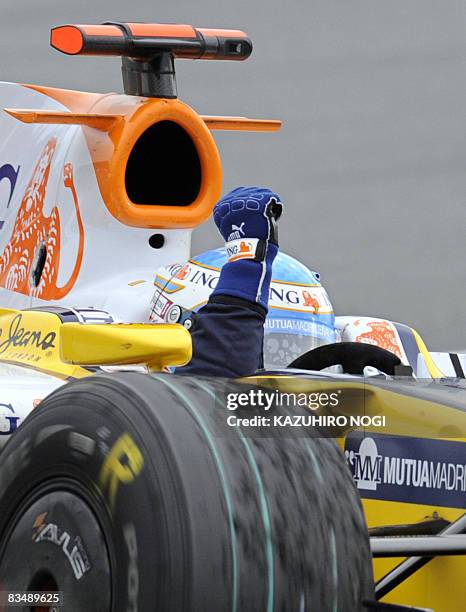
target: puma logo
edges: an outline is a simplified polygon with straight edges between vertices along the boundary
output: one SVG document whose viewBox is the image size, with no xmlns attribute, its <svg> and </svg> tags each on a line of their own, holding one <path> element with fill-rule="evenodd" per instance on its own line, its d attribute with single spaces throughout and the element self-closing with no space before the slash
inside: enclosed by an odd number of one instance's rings
<svg viewBox="0 0 466 612">
<path fill-rule="evenodd" d="M 243 229 L 245 222 L 242 222 L 239 227 L 238 225 L 232 224 L 232 231 L 229 236 L 228 238 L 229 242 L 231 240 L 240 239 L 240 238 L 245 236 L 245 233 Z"/>
</svg>

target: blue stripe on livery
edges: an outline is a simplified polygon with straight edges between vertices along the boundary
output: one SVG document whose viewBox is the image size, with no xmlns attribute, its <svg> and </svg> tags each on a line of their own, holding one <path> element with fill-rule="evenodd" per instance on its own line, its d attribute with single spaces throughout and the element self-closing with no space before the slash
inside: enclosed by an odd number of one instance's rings
<svg viewBox="0 0 466 612">
<path fill-rule="evenodd" d="M 413 369 L 414 375 L 417 375 L 417 363 L 418 355 L 420 351 L 413 333 L 410 327 L 406 325 L 398 323 L 394 323 L 400 337 L 402 344 L 407 356 L 409 363 Z"/>
<path fill-rule="evenodd" d="M 363 432 L 352 432 L 345 441 L 345 455 L 360 494 L 363 498 L 460 508 L 466 508 L 466 443 L 444 440 L 373 434 L 364 436 Z"/>
</svg>

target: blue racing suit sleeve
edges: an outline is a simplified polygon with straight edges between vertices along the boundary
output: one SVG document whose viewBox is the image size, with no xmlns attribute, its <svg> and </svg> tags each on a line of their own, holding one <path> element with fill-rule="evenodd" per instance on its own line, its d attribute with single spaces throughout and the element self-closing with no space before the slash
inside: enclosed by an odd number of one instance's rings
<svg viewBox="0 0 466 612">
<path fill-rule="evenodd" d="M 193 325 L 191 329 L 193 345 L 193 355 L 190 364 L 182 368 L 177 368 L 176 374 L 219 376 L 226 377 L 238 377 L 253 373 L 263 366 L 262 350 L 263 346 L 264 325 L 266 312 L 262 306 L 234 296 L 214 294 L 200 311 L 193 315 Z"/>
<path fill-rule="evenodd" d="M 194 316 L 192 329 L 193 355 L 190 364 L 175 371 L 181 374 L 238 377 L 252 374 L 263 365 L 263 346 L 264 324 L 267 312 L 273 262 L 278 251 L 278 238 L 277 221 L 281 214 L 283 206 L 278 195 L 268 189 L 253 187 L 241 187 L 231 192 L 218 202 L 214 209 L 214 220 L 226 242 L 226 249 L 229 261 L 223 266 L 217 285 L 207 304 Z"/>
</svg>

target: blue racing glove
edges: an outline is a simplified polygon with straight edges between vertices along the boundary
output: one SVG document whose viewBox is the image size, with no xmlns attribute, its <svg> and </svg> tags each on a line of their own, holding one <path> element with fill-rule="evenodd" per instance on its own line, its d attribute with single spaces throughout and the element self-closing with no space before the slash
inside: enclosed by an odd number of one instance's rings
<svg viewBox="0 0 466 612">
<path fill-rule="evenodd" d="M 282 214 L 283 204 L 277 194 L 266 188 L 252 187 L 239 187 L 222 198 L 214 207 L 214 220 L 226 243 L 228 262 L 223 266 L 218 284 L 212 296 L 227 295 L 241 298 L 250 302 L 260 304 L 267 312 L 272 269 L 272 264 L 278 251 L 278 234 L 277 221 Z"/>
</svg>

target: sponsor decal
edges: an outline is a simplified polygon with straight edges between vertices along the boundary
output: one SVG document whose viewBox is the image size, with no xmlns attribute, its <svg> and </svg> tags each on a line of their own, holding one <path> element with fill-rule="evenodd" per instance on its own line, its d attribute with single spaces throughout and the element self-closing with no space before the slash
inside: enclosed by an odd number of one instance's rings
<svg viewBox="0 0 466 612">
<path fill-rule="evenodd" d="M 190 282 L 190 283 L 204 287 L 207 287 L 212 290 L 216 287 L 219 277 L 219 273 L 212 271 L 207 271 L 202 268 L 193 268 L 190 277 L 186 279 Z"/>
<path fill-rule="evenodd" d="M 56 332 L 43 333 L 43 331 L 26 329 L 21 326 L 22 320 L 22 315 L 18 313 L 12 320 L 6 334 L 4 329 L 0 328 L 0 355 L 5 353 L 11 347 L 20 348 L 26 348 L 30 347 L 45 351 L 55 347 L 56 336 Z"/>
<path fill-rule="evenodd" d="M 32 538 L 35 543 L 46 542 L 52 543 L 61 549 L 69 563 L 71 567 L 76 580 L 79 580 L 92 568 L 80 537 L 79 536 L 73 537 L 67 532 L 54 523 L 46 523 L 47 512 L 38 516 L 35 521 L 33 527 L 34 532 Z"/>
<path fill-rule="evenodd" d="M 365 436 L 359 432 L 354 432 L 348 436 L 345 442 L 345 455 L 361 497 L 422 504 L 431 504 L 446 507 L 466 508 L 466 444 L 461 442 L 376 434 Z"/>
<path fill-rule="evenodd" d="M 226 247 L 227 256 L 230 262 L 242 259 L 250 259 L 254 258 L 257 250 L 258 239 L 251 239 L 243 240 L 239 239 L 227 242 Z"/>
<path fill-rule="evenodd" d="M 294 284 L 281 283 L 276 281 L 271 284 L 269 300 L 271 308 L 286 308 L 303 312 L 308 312 L 314 314 L 328 314 L 333 312 L 332 306 L 324 287 L 302 288 Z"/>
<path fill-rule="evenodd" d="M 12 405 L 8 404 L 0 403 L 0 436 L 7 436 L 12 434 L 17 428 L 20 417 L 15 416 L 15 411 Z"/>
<path fill-rule="evenodd" d="M 5 209 L 7 209 L 11 202 L 15 188 L 20 168 L 20 165 L 16 169 L 10 164 L 6 164 L 0 167 L 0 185 L 4 181 L 8 181 L 9 185 L 9 194 L 7 198 L 6 206 L 3 205 L 3 202 L 0 202 Z M 4 214 L 0 212 L 0 231 L 5 223 L 4 217 L 3 219 Z"/>
<path fill-rule="evenodd" d="M 49 300 L 57 300 L 66 296 L 72 289 L 77 279 L 82 263 L 84 248 L 84 230 L 74 178 L 72 164 L 68 163 L 63 166 L 63 183 L 73 198 L 74 208 L 79 234 L 79 245 L 74 267 L 70 277 L 65 285 L 58 287 L 57 283 L 60 266 L 60 254 L 62 249 L 60 212 L 58 206 L 53 206 L 49 216 L 45 214 L 45 204 L 53 157 L 57 146 L 57 138 L 51 138 L 45 146 L 37 163 L 19 206 L 11 236 L 0 256 L 0 286 L 16 292 Z M 34 265 L 34 259 L 40 245 L 45 245 L 46 257 L 38 286 L 32 288 L 30 280 Z M 4 167 L 4 177 L 9 179 L 12 186 L 12 175 L 6 176 Z"/>
<path fill-rule="evenodd" d="M 127 612 L 138 612 L 138 606 L 139 582 L 138 559 L 138 555 L 137 538 L 135 526 L 131 523 L 124 526 L 124 537 L 129 556 L 127 585 L 128 593 L 128 603 Z"/>
<path fill-rule="evenodd" d="M 311 294 L 309 291 L 305 290 L 302 291 L 303 301 L 303 305 L 306 307 L 310 307 L 315 311 L 313 312 L 317 313 L 320 307 L 320 304 L 316 296 Z"/>
<path fill-rule="evenodd" d="M 178 263 L 174 263 L 165 268 L 168 272 L 170 276 L 175 276 L 181 270 L 183 266 L 182 265 Z"/>
<path fill-rule="evenodd" d="M 314 321 L 303 318 L 282 318 L 274 316 L 270 316 L 266 319 L 265 328 L 268 332 L 289 333 L 303 335 L 309 335 L 318 338 L 326 339 L 334 337 L 334 331 L 330 320 L 325 321 L 323 317 L 329 317 L 332 315 L 320 315 L 321 319 Z"/>
<path fill-rule="evenodd" d="M 237 240 L 243 237 L 245 237 L 245 233 L 244 230 L 245 222 L 241 222 L 239 226 L 234 224 L 232 224 L 232 230 L 229 236 L 228 237 L 228 241 L 235 240 Z"/>
<path fill-rule="evenodd" d="M 157 297 L 166 300 L 169 295 L 174 301 L 169 304 L 177 303 L 185 308 L 192 309 L 207 301 L 209 294 L 216 288 L 221 271 L 191 262 L 181 267 L 179 265 L 173 268 L 175 275 L 170 275 L 168 267 L 163 274 L 159 271 L 154 283 L 157 289 L 152 302 L 157 305 L 154 311 L 157 316 L 164 318 L 168 302 L 157 302 Z M 284 281 L 272 280 L 269 296 L 270 314 L 281 309 L 316 315 L 333 315 L 333 308 L 324 287 L 317 285 L 302 285 Z M 227 253 L 230 261 L 243 258 L 254 258 L 258 239 L 238 239 L 227 244 Z M 177 295 L 172 298 L 172 293 Z"/>
<path fill-rule="evenodd" d="M 176 305 L 172 305 L 166 312 L 164 319 L 167 323 L 174 324 L 179 322 L 182 316 L 182 310 L 180 306 Z"/>
<path fill-rule="evenodd" d="M 190 271 L 190 266 L 187 264 L 186 264 L 176 273 L 175 277 L 180 280 L 185 280 L 188 275 L 189 275 Z"/>
<path fill-rule="evenodd" d="M 358 335 L 355 339 L 355 341 L 375 345 L 390 351 L 396 355 L 401 359 L 404 359 L 400 349 L 400 345 L 396 330 L 393 324 L 388 321 L 382 320 L 380 321 L 372 321 L 365 324 L 369 329 L 369 330 Z M 360 325 L 360 320 L 353 322 L 356 327 Z"/>
<path fill-rule="evenodd" d="M 156 291 L 152 299 L 152 306 L 150 314 L 150 322 L 157 318 L 165 320 L 168 311 L 174 304 L 174 303 L 158 291 Z"/>
<path fill-rule="evenodd" d="M 214 289 L 218 281 L 219 275 L 219 271 L 215 270 L 210 270 L 194 264 L 187 264 L 178 271 L 178 273 L 170 278 L 165 278 L 159 273 L 157 275 L 154 283 L 156 287 L 166 293 L 174 293 L 185 289 L 187 285 L 191 284 L 203 288 L 205 287 L 210 290 Z"/>
<path fill-rule="evenodd" d="M 115 506 L 117 494 L 120 484 L 130 484 L 135 480 L 142 470 L 144 463 L 144 458 L 139 448 L 133 439 L 129 434 L 125 433 L 117 440 L 111 448 L 105 460 L 101 470 L 99 478 L 101 489 L 107 492 L 111 510 L 113 511 Z"/>
</svg>

